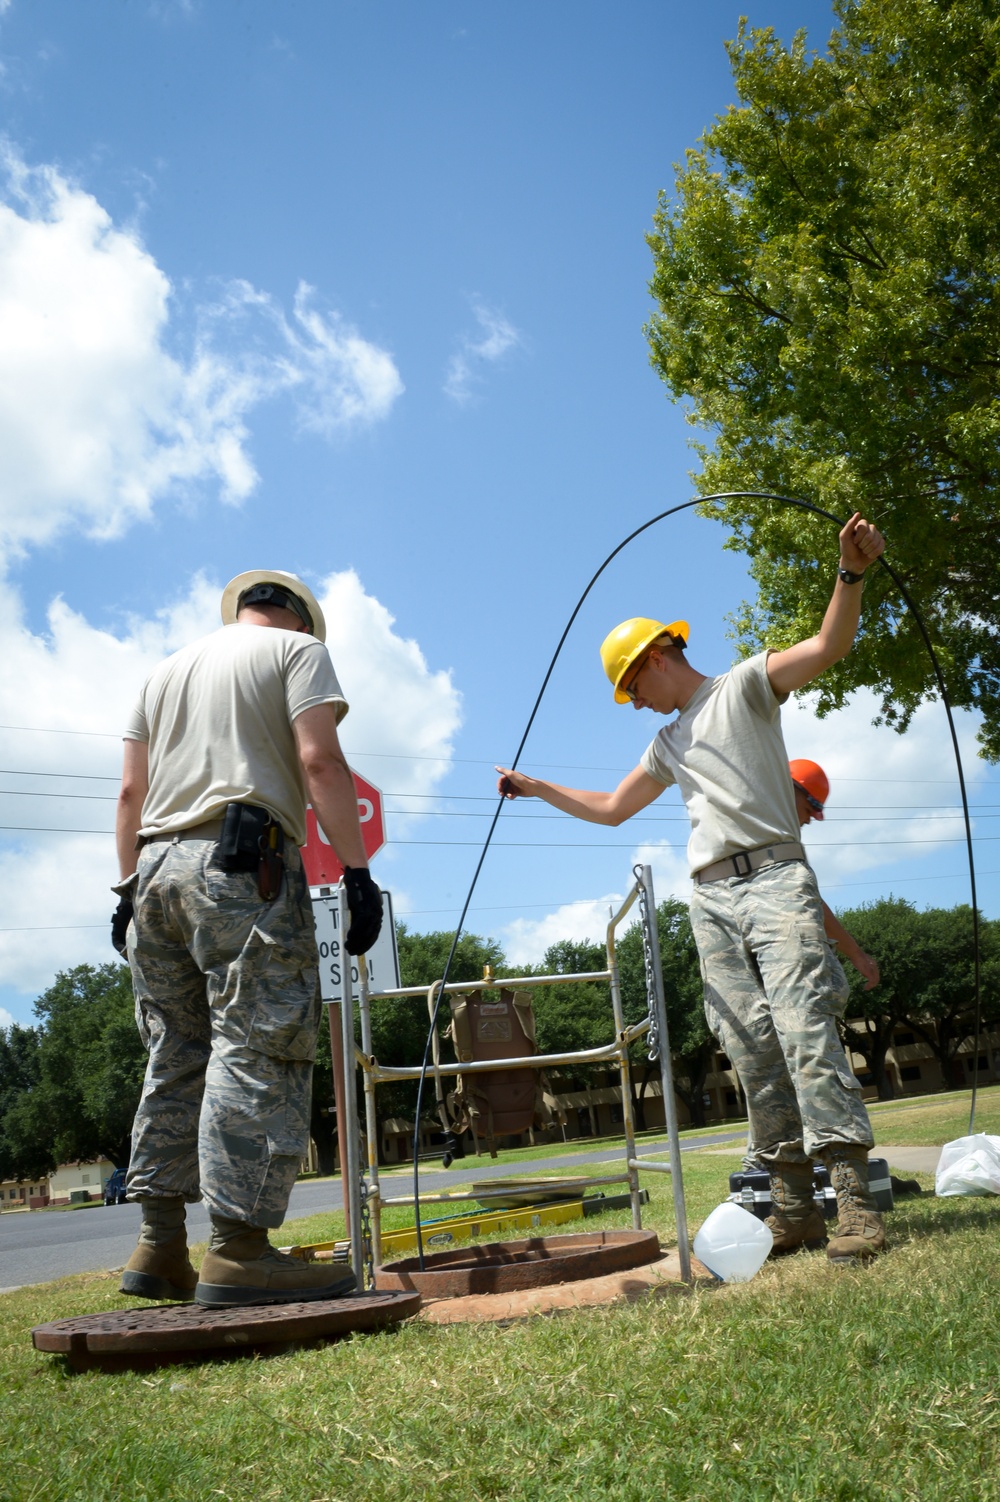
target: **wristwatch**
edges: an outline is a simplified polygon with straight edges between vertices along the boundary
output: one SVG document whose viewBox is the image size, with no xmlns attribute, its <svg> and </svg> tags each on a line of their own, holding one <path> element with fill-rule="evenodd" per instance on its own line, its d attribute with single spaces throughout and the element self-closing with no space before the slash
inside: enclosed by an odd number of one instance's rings
<svg viewBox="0 0 1000 1502">
<path fill-rule="evenodd" d="M 848 585 L 852 585 L 863 582 L 864 573 L 855 573 L 839 565 L 837 571 L 839 579 Z"/>
</svg>

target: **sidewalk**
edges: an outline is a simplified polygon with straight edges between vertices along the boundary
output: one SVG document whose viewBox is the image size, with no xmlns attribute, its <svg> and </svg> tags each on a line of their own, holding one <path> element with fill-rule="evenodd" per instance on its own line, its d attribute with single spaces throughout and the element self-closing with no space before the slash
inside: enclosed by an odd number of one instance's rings
<svg viewBox="0 0 1000 1502">
<path fill-rule="evenodd" d="M 888 1161 L 890 1169 L 931 1174 L 935 1173 L 941 1151 L 941 1146 L 928 1147 L 922 1146 L 889 1146 L 877 1145 L 871 1150 L 870 1157 L 882 1157 Z"/>
</svg>

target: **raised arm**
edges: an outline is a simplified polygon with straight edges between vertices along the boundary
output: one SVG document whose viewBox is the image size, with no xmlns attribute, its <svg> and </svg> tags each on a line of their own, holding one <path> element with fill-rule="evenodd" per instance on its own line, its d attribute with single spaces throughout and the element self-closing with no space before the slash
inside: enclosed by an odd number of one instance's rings
<svg viewBox="0 0 1000 1502">
<path fill-rule="evenodd" d="M 845 583 L 839 575 L 818 634 L 782 651 L 771 652 L 767 661 L 768 678 L 776 694 L 785 695 L 804 687 L 850 651 L 859 625 L 862 583 Z M 840 567 L 855 575 L 863 575 L 868 566 L 884 551 L 884 538 L 871 524 L 855 512 L 840 533 Z"/>
<path fill-rule="evenodd" d="M 537 797 L 566 813 L 586 821 L 616 827 L 654 801 L 664 789 L 664 785 L 652 778 L 639 765 L 627 775 L 613 792 L 592 791 L 567 788 L 497 766 L 499 774 L 498 791 L 507 798 Z"/>
</svg>

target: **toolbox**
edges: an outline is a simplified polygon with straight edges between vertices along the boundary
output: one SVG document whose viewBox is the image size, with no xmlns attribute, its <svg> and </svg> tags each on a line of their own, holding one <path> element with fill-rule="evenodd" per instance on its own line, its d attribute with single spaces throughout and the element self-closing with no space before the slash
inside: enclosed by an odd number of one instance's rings
<svg viewBox="0 0 1000 1502">
<path fill-rule="evenodd" d="M 765 1170 L 741 1171 L 729 1175 L 729 1201 L 740 1205 L 761 1219 L 765 1219 L 772 1211 L 769 1173 Z M 869 1161 L 869 1185 L 879 1211 L 885 1212 L 893 1209 L 893 1196 L 888 1161 L 873 1156 Z M 826 1218 L 834 1218 L 837 1213 L 836 1196 L 825 1165 L 815 1164 L 814 1169 L 814 1195 L 817 1206 Z"/>
</svg>

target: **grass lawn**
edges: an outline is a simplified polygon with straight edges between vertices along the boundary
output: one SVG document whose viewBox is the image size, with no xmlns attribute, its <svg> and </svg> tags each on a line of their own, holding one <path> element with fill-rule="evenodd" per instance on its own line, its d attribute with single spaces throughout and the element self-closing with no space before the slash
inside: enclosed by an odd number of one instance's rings
<svg viewBox="0 0 1000 1502">
<path fill-rule="evenodd" d="M 893 1502 L 897 1499 L 1000 1499 L 1000 1199 L 936 1199 L 902 1200 L 888 1221 L 893 1249 L 868 1270 L 834 1268 L 819 1253 L 768 1264 L 752 1282 L 497 1325 L 434 1327 L 411 1322 L 395 1331 L 271 1356 L 123 1374 L 72 1374 L 60 1359 L 34 1353 L 30 1325 L 54 1318 L 123 1307 L 115 1276 L 85 1275 L 3 1296 L 0 1350 L 3 1433 L 0 1498 L 7 1499 L 193 1499 L 401 1502 L 405 1499 L 574 1499 L 824 1502 Z M 876 1135 L 884 1143 L 935 1145 L 965 1132 L 969 1097 L 960 1095 L 875 1107 Z M 709 1149 L 684 1155 L 691 1232 L 722 1197 L 735 1156 Z M 669 1177 L 646 1175 L 652 1199 L 644 1219 L 667 1243 L 673 1236 Z M 320 1216 L 283 1227 L 278 1239 L 305 1241 L 342 1233 L 338 1216 Z M 977 1129 L 1000 1133 L 1000 1088 L 981 1092 Z M 629 1223 L 621 1213 L 578 1224 L 589 1229 Z"/>
</svg>

